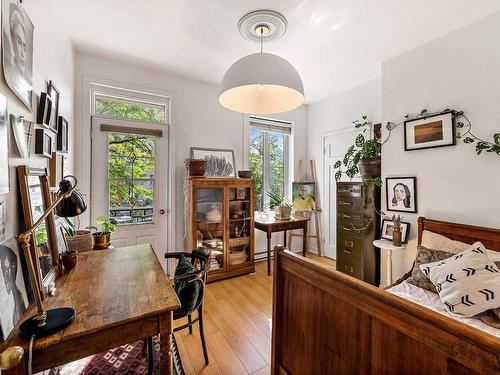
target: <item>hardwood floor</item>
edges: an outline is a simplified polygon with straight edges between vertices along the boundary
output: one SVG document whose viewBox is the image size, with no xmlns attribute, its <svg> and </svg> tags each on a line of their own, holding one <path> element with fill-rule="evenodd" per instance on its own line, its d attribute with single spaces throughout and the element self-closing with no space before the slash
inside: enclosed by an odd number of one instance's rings
<svg viewBox="0 0 500 375">
<path fill-rule="evenodd" d="M 197 323 L 193 328 L 193 334 L 190 335 L 187 329 L 174 334 L 176 339 L 186 374 L 201 374 L 208 375 L 212 374 L 235 375 L 243 374 L 262 375 L 270 375 L 271 353 L 272 281 L 272 276 L 267 276 L 266 269 L 266 262 L 257 262 L 255 275 L 247 275 L 208 284 L 205 301 L 204 312 L 205 335 L 209 354 L 210 365 L 205 366 L 199 333 L 199 329 Z M 335 261 L 308 253 L 308 257 L 325 264 L 335 267 Z M 184 321 L 179 321 L 176 325 L 182 325 Z"/>
</svg>

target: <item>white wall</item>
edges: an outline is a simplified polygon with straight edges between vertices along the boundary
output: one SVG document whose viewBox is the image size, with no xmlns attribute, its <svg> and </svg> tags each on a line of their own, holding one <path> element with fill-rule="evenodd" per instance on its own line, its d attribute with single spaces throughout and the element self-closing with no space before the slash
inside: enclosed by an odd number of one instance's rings
<svg viewBox="0 0 500 375">
<path fill-rule="evenodd" d="M 366 83 L 347 91 L 331 97 L 322 101 L 309 105 L 307 122 L 308 124 L 308 159 L 315 160 L 317 168 L 317 178 L 321 202 L 324 202 L 324 197 L 326 193 L 324 186 L 323 159 L 323 137 L 332 132 L 347 128 L 352 129 L 354 120 L 359 119 L 362 115 L 366 115 L 375 123 L 379 122 L 381 117 L 381 94 L 380 89 L 381 81 L 378 79 Z M 326 227 L 324 217 L 322 217 L 323 225 L 323 236 Z"/>
<path fill-rule="evenodd" d="M 0 91 L 7 97 L 8 113 L 24 117 L 31 121 L 35 121 L 37 104 L 40 92 L 47 92 L 47 81 L 53 80 L 60 93 L 60 108 L 59 113 L 67 119 L 70 125 L 69 132 L 69 147 L 70 151 L 65 162 L 65 171 L 71 174 L 73 167 L 73 116 L 74 82 L 73 50 L 69 40 L 58 27 L 56 22 L 51 22 L 43 3 L 39 1 L 24 1 L 23 4 L 34 25 L 34 49 L 33 82 L 34 92 L 33 105 L 34 109 L 31 113 L 27 108 L 8 87 L 3 76 L 3 68 L 0 61 L 1 76 L 0 83 Z M 23 225 L 22 209 L 18 194 L 18 189 L 16 165 L 26 165 L 36 167 L 48 167 L 47 159 L 34 155 L 34 131 L 30 157 L 26 159 L 19 158 L 9 122 L 8 126 L 10 178 L 10 193 L 0 195 L 0 201 L 7 201 L 6 239 L 19 234 Z M 53 139 L 53 149 L 55 149 L 55 133 Z"/>
<path fill-rule="evenodd" d="M 491 140 L 494 133 L 500 131 L 500 47 L 500 12 L 480 21 L 383 63 L 382 82 L 383 124 L 388 121 L 399 122 L 406 113 L 418 113 L 423 107 L 431 111 L 438 111 L 447 108 L 464 111 L 473 124 L 473 131 L 477 136 Z M 415 255 L 417 226 L 416 221 L 418 216 L 496 228 L 500 228 L 500 161 L 497 155 L 489 154 L 475 155 L 474 147 L 459 142 L 456 146 L 405 152 L 403 141 L 404 132 L 402 126 L 393 131 L 389 142 L 382 148 L 382 176 L 417 176 L 418 215 L 404 214 L 405 220 L 411 222 L 411 241 L 404 253 L 394 256 L 394 278 L 409 270 Z M 384 191 L 382 206 L 386 207 Z"/>
<path fill-rule="evenodd" d="M 190 147 L 195 146 L 235 149 L 236 169 L 243 169 L 245 164 L 244 145 L 244 116 L 225 109 L 218 102 L 219 86 L 175 75 L 167 71 L 145 65 L 141 66 L 127 63 L 122 60 L 112 60 L 84 53 L 76 53 L 76 90 L 78 141 L 76 151 L 76 174 L 87 182 L 82 188 L 83 193 L 90 194 L 90 119 L 88 82 L 105 83 L 120 87 L 167 95 L 172 98 L 172 139 L 174 175 L 174 206 L 170 217 L 175 227 L 173 249 L 184 249 L 183 232 L 182 180 L 184 160 L 189 157 Z M 307 107 L 303 106 L 297 110 L 274 117 L 294 122 L 295 154 L 297 158 L 305 158 L 307 153 L 306 136 Z M 257 251 L 265 247 L 260 240 L 256 244 Z M 89 220 L 88 214 L 83 223 Z"/>
</svg>

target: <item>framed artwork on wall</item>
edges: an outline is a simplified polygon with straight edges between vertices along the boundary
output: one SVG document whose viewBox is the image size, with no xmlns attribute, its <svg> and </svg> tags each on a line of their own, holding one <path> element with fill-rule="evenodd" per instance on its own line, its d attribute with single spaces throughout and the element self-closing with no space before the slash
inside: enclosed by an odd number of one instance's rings
<svg viewBox="0 0 500 375">
<path fill-rule="evenodd" d="M 35 154 L 48 158 L 50 158 L 52 154 L 52 139 L 48 133 L 43 129 L 36 129 L 35 134 Z"/>
<path fill-rule="evenodd" d="M 58 129 L 59 105 L 60 93 L 54 84 L 52 80 L 48 82 L 47 93 L 50 98 L 52 102 L 50 119 L 49 120 L 49 125 L 50 129 L 57 133 Z"/>
<path fill-rule="evenodd" d="M 393 232 L 394 224 L 392 220 L 386 219 L 382 219 L 381 231 L 380 236 L 381 238 L 386 239 L 390 241 L 393 241 Z M 410 227 L 410 223 L 405 222 L 401 222 L 401 231 L 402 243 L 407 243 Z"/>
<path fill-rule="evenodd" d="M 68 151 L 68 142 L 69 126 L 68 122 L 64 117 L 60 116 L 58 118 L 57 143 L 57 145 L 56 149 L 58 152 L 67 153 Z"/>
<path fill-rule="evenodd" d="M 52 100 L 50 96 L 46 93 L 42 92 L 40 95 L 39 103 L 37 111 L 37 124 L 42 126 L 48 129 L 50 128 L 50 119 L 52 112 Z"/>
<path fill-rule="evenodd" d="M 208 177 L 236 177 L 235 161 L 234 156 L 234 151 L 229 149 L 202 148 L 200 147 L 191 147 L 191 159 L 203 159 L 207 160 L 206 173 L 204 174 Z"/>
<path fill-rule="evenodd" d="M 34 128 L 34 123 L 30 121 L 26 120 L 22 117 L 11 114 L 10 119 L 11 127 L 17 149 L 20 157 L 23 158 L 28 158 L 30 153 L 31 140 L 32 136 L 32 131 Z"/>
<path fill-rule="evenodd" d="M 3 56 L 2 58 L 4 75 L 7 83 L 10 88 L 26 106 L 32 112 L 33 78 L 33 43 L 34 27 L 27 13 L 23 7 L 20 0 L 2 0 L 2 48 Z"/>
<path fill-rule="evenodd" d="M 456 136 L 453 111 L 448 111 L 443 113 L 428 116 L 423 118 L 405 121 L 404 125 L 405 141 L 405 151 L 410 151 L 415 150 L 456 145 Z"/>
<path fill-rule="evenodd" d="M 316 201 L 315 182 L 305 181 L 307 182 L 292 182 L 292 204 L 296 211 L 316 211 Z"/>
<path fill-rule="evenodd" d="M 0 317 L 1 339 L 5 340 L 12 331 L 15 326 L 26 310 L 29 305 L 28 294 L 23 273 L 23 268 L 21 260 L 21 250 L 18 242 L 15 237 L 11 237 L 10 239 L 0 244 L 0 298 L 3 302 L 0 305 Z"/>
<path fill-rule="evenodd" d="M 5 96 L 0 93 L 0 194 L 9 192 L 9 155 L 8 128 L 7 105 L 7 100 Z"/>
<path fill-rule="evenodd" d="M 416 181 L 416 177 L 386 177 L 386 193 L 387 211 L 405 212 L 416 213 L 417 211 L 417 200 Z"/>
</svg>

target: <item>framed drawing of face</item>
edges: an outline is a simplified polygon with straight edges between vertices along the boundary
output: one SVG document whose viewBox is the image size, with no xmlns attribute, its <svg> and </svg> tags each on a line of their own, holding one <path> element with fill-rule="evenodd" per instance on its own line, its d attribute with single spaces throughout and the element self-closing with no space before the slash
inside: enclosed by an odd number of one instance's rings
<svg viewBox="0 0 500 375">
<path fill-rule="evenodd" d="M 292 204 L 296 211 L 316 211 L 315 192 L 315 182 L 292 182 L 292 195 L 293 197 Z"/>
<path fill-rule="evenodd" d="M 406 212 L 417 213 L 417 200 L 416 181 L 416 177 L 386 177 L 386 190 L 387 210 L 389 211 Z"/>
</svg>

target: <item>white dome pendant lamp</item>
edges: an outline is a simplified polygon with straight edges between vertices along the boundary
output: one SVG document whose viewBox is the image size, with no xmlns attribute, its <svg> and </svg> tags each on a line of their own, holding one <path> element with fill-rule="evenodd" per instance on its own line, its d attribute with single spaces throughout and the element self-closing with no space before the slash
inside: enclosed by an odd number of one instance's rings
<svg viewBox="0 0 500 375">
<path fill-rule="evenodd" d="M 296 69 L 286 60 L 276 55 L 262 52 L 263 43 L 275 40 L 281 37 L 286 30 L 287 22 L 283 15 L 273 11 L 255 11 L 244 16 L 238 23 L 240 32 L 246 39 L 256 42 L 260 42 L 261 48 L 260 53 L 251 54 L 240 59 L 233 64 L 224 75 L 222 82 L 222 89 L 219 99 L 220 104 L 226 108 L 237 112 L 251 114 L 271 114 L 289 111 L 298 107 L 304 103 L 304 90 L 302 81 Z"/>
</svg>

